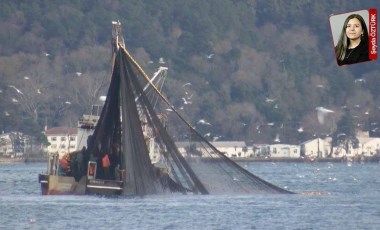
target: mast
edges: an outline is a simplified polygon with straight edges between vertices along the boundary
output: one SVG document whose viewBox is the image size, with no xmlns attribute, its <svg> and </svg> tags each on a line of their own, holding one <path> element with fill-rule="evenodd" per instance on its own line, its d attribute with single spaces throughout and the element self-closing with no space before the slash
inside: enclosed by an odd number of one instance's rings
<svg viewBox="0 0 380 230">
<path fill-rule="evenodd" d="M 111 68 L 113 68 L 116 56 L 117 53 L 120 47 L 125 48 L 125 45 L 123 37 L 121 31 L 121 23 L 118 19 L 118 21 L 112 21 L 112 49 Z M 111 71 L 112 73 L 112 70 Z"/>
</svg>

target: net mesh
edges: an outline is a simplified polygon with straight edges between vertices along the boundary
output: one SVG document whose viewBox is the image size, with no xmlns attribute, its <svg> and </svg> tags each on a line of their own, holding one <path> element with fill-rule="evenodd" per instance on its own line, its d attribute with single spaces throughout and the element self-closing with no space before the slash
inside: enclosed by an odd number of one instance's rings
<svg viewBox="0 0 380 230">
<path fill-rule="evenodd" d="M 124 183 L 123 195 L 136 195 L 157 194 L 174 192 L 204 194 L 256 194 L 279 193 L 291 193 L 254 175 L 227 157 L 196 131 L 168 101 L 149 79 L 125 48 L 120 47 L 116 52 L 111 82 L 105 103 L 99 120 L 93 135 L 88 142 L 89 158 L 95 160 L 101 164 L 101 160 L 107 153 L 111 162 L 111 172 L 117 167 L 125 172 L 123 177 Z M 174 142 L 173 136 L 182 136 L 181 142 Z M 99 171 L 99 177 L 106 177 L 106 172 Z M 142 87 L 148 83 L 147 89 Z"/>
</svg>

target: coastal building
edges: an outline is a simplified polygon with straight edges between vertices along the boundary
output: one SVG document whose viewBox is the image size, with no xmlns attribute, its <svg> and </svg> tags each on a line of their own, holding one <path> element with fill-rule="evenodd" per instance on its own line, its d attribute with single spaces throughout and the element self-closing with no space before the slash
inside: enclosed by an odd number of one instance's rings
<svg viewBox="0 0 380 230">
<path fill-rule="evenodd" d="M 219 141 L 217 142 L 211 142 L 212 145 L 217 148 L 220 152 L 224 153 L 227 157 L 234 158 L 239 158 L 244 157 L 242 158 L 251 157 L 254 155 L 253 150 L 253 146 L 247 146 L 246 142 L 242 141 Z"/>
<path fill-rule="evenodd" d="M 358 155 L 361 155 L 366 157 L 370 157 L 374 155 L 378 152 L 380 151 L 380 138 L 362 137 L 358 137 L 359 143 L 358 148 L 356 149 L 354 149 L 354 153 Z"/>
<path fill-rule="evenodd" d="M 49 143 L 49 144 L 46 149 L 47 154 L 53 153 L 57 153 L 61 156 L 60 157 L 64 155 L 65 153 L 70 152 L 77 150 L 77 135 L 78 133 L 77 128 L 63 127 L 55 127 L 45 130 L 45 134 Z"/>
<path fill-rule="evenodd" d="M 316 139 L 309 140 L 304 142 L 300 144 L 300 155 L 303 156 L 313 158 L 320 157 L 318 158 L 323 158 L 328 156 L 331 149 L 330 145 L 327 140 L 324 140 L 320 138 L 316 138 Z"/>
<path fill-rule="evenodd" d="M 10 132 L 6 133 L 0 134 L 0 156 L 9 157 L 13 158 L 16 157 L 23 157 L 25 150 L 25 138 L 22 132 Z"/>
<path fill-rule="evenodd" d="M 274 144 L 269 146 L 269 150 L 271 158 L 299 158 L 300 156 L 300 146 L 296 145 L 278 144 Z"/>
<path fill-rule="evenodd" d="M 221 152 L 225 154 L 227 157 L 234 158 L 242 158 L 251 157 L 254 155 L 253 150 L 253 146 L 249 146 L 243 141 L 220 141 L 216 142 L 211 142 L 211 144 Z M 202 153 L 201 149 L 205 146 L 203 146 L 198 142 L 177 142 L 175 143 L 178 148 L 179 152 L 184 155 L 188 152 L 193 152 L 199 153 L 196 155 L 203 156 L 208 156 L 208 154 Z M 214 150 L 206 148 L 206 151 L 211 152 Z"/>
</svg>

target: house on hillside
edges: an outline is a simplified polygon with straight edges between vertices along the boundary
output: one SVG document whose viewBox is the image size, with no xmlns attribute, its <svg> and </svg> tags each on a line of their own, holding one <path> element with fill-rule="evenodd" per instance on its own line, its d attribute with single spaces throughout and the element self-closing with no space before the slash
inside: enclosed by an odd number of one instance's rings
<svg viewBox="0 0 380 230">
<path fill-rule="evenodd" d="M 77 150 L 77 128 L 63 127 L 55 127 L 45 130 L 45 134 L 49 143 L 49 144 L 46 150 L 47 153 L 57 153 L 62 157 L 65 153 L 75 151 Z"/>
</svg>

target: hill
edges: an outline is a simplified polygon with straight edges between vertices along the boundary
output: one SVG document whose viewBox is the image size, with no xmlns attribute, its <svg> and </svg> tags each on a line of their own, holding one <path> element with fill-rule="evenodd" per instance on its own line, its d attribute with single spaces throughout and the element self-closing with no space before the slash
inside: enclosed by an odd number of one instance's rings
<svg viewBox="0 0 380 230">
<path fill-rule="evenodd" d="M 380 73 L 375 63 L 366 63 L 339 68 L 335 62 L 329 19 L 330 15 L 376 7 L 371 0 L 314 1 L 306 0 L 291 1 L 215 0 L 206 1 L 188 0 L 171 1 L 167 0 L 97 1 L 88 0 L 62 1 L 9 1 L 0 2 L 0 75 L 2 80 L 0 84 L 1 95 L 0 100 L 0 129 L 5 132 L 13 130 L 33 135 L 40 133 L 44 126 L 75 125 L 78 117 L 89 109 L 105 91 L 109 82 L 111 49 L 111 20 L 121 20 L 126 44 L 148 73 L 155 73 L 161 59 L 170 70 L 164 91 L 176 107 L 183 106 L 182 97 L 192 95 L 191 102 L 184 107 L 185 116 L 193 123 L 203 118 L 212 122 L 212 126 L 199 131 L 230 140 L 253 140 L 257 142 L 271 142 L 278 134 L 282 142 L 298 143 L 314 135 L 328 135 L 343 129 L 337 125 L 343 116 L 348 114 L 355 119 L 345 119 L 351 126 L 361 130 L 374 130 L 380 121 L 379 106 Z M 315 107 L 324 106 L 334 111 L 324 124 L 318 124 Z M 301 126 L 305 132 L 296 132 Z M 192 83 L 184 89 L 181 85 Z"/>
</svg>

